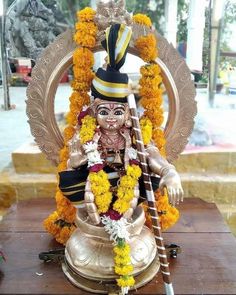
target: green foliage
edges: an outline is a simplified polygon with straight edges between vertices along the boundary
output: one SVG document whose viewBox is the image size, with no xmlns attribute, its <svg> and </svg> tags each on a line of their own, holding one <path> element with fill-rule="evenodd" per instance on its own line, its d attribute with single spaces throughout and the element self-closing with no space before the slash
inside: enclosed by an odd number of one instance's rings
<svg viewBox="0 0 236 295">
<path fill-rule="evenodd" d="M 178 0 L 178 11 L 177 20 L 178 24 L 177 35 L 177 42 L 180 42 L 187 41 L 187 19 L 188 15 L 189 3 L 185 0 Z"/>
<path fill-rule="evenodd" d="M 70 25 L 73 26 L 76 21 L 76 12 L 88 6 L 90 6 L 90 0 L 58 0 L 57 2 L 63 12 L 65 16 L 65 17 Z"/>
<path fill-rule="evenodd" d="M 153 24 L 158 31 L 162 34 L 163 33 L 163 29 L 161 25 L 161 19 L 163 15 L 164 17 L 164 1 L 160 0 L 150 0 L 146 1 L 140 0 L 130 0 L 126 2 L 126 7 L 128 12 L 132 12 L 134 14 L 140 13 L 148 15 L 151 19 Z"/>
<path fill-rule="evenodd" d="M 236 23 L 236 3 L 228 0 L 229 1 L 226 1 L 224 12 L 225 10 L 222 32 L 222 41 L 220 45 L 220 50 L 228 52 L 232 51 L 228 44 L 228 43 L 231 38 L 232 33 L 232 29 L 231 25 Z M 236 59 L 231 57 L 222 57 L 221 55 L 220 60 L 220 69 L 225 69 L 230 66 L 236 67 Z"/>
</svg>

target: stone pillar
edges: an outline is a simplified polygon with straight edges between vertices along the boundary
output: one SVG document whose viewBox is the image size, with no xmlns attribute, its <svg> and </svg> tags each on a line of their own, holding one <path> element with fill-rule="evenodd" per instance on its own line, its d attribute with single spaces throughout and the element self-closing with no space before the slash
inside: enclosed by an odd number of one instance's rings
<svg viewBox="0 0 236 295">
<path fill-rule="evenodd" d="M 6 36 L 5 32 L 6 18 L 5 12 L 6 10 L 6 6 L 7 2 L 5 2 L 2 0 L 0 0 L 0 58 L 1 62 L 0 67 L 1 65 L 1 75 L 3 88 L 4 100 L 4 110 L 9 110 L 11 109 L 9 92 L 8 79 L 8 70 L 7 72 L 8 65 L 8 61 L 6 47 L 6 41 L 5 36 Z"/>
<path fill-rule="evenodd" d="M 164 35 L 167 40 L 171 43 L 172 43 L 174 47 L 176 47 L 176 43 L 177 25 L 177 12 L 178 0 L 166 0 L 165 3 L 165 28 Z"/>
<path fill-rule="evenodd" d="M 202 72 L 202 58 L 203 44 L 204 36 L 205 18 L 205 14 L 206 0 L 191 0 L 189 6 L 189 13 L 187 25 L 188 30 L 187 41 L 187 48 L 186 61 L 191 71 Z"/>
</svg>

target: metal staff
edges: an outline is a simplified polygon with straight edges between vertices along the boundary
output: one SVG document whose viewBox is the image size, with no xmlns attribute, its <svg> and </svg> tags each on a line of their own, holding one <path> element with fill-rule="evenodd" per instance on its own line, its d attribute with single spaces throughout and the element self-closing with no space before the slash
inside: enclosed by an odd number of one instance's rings
<svg viewBox="0 0 236 295">
<path fill-rule="evenodd" d="M 135 99 L 133 94 L 128 95 L 128 103 L 131 115 L 131 117 L 137 148 L 138 155 L 142 170 L 143 174 L 145 188 L 148 202 L 149 210 L 151 216 L 152 224 L 159 258 L 160 262 L 160 267 L 164 283 L 165 289 L 167 295 L 174 295 L 174 292 L 170 277 L 169 263 L 168 263 L 166 251 L 163 240 L 159 219 L 158 213 L 156 207 L 154 193 L 152 187 L 151 180 L 150 176 L 143 142 L 142 137 L 138 115 L 136 105 Z"/>
</svg>

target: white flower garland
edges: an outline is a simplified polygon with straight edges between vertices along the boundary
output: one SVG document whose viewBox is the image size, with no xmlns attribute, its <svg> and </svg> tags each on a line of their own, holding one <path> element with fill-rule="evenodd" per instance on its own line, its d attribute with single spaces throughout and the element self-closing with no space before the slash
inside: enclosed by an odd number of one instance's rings
<svg viewBox="0 0 236 295">
<path fill-rule="evenodd" d="M 121 219 L 117 220 L 113 220 L 109 217 L 107 216 L 103 216 L 102 215 L 101 220 L 104 226 L 105 231 L 110 235 L 110 240 L 112 240 L 116 243 L 118 239 L 125 239 L 125 241 L 129 241 L 130 234 L 127 230 L 127 225 L 129 225 L 129 224 L 126 219 L 122 217 Z"/>
</svg>

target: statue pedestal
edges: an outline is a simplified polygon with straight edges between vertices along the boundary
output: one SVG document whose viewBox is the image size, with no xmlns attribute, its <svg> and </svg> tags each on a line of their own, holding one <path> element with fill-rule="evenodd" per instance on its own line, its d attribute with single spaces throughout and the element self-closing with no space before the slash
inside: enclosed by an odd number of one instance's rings
<svg viewBox="0 0 236 295">
<path fill-rule="evenodd" d="M 106 293 L 115 287 L 118 292 L 115 280 L 119 277 L 114 273 L 114 264 L 113 241 L 110 241 L 109 236 L 105 231 L 103 227 L 93 225 L 88 222 L 88 217 L 83 209 L 79 209 L 76 222 L 78 227 L 66 244 L 65 257 L 65 262 L 62 267 L 65 274 L 70 281 L 76 286 L 91 292 L 98 293 Z M 159 261 L 156 255 L 156 245 L 154 237 L 151 231 L 144 225 L 145 219 L 144 213 L 142 207 L 137 207 L 134 214 L 132 222 L 126 227 L 130 234 L 130 239 L 129 243 L 131 250 L 131 261 L 134 269 L 132 274 L 136 282 L 134 289 L 142 286 L 149 282 L 155 276 L 158 271 L 160 266 Z"/>
</svg>

